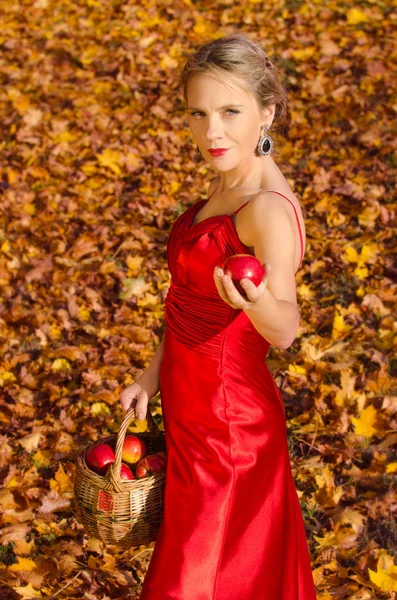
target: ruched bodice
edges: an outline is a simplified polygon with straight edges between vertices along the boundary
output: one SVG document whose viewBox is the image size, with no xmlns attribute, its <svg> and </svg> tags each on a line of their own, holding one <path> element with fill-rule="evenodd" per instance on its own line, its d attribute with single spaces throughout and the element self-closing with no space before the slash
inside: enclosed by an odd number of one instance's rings
<svg viewBox="0 0 397 600">
<path fill-rule="evenodd" d="M 167 247 L 167 259 L 172 281 L 165 299 L 166 329 L 160 375 L 161 402 L 168 455 L 163 519 L 139 600 L 316 600 L 302 514 L 290 467 L 284 407 L 281 394 L 268 369 L 266 360 L 269 344 L 256 330 L 243 310 L 231 308 L 219 295 L 213 277 L 214 268 L 235 253 L 252 253 L 239 238 L 232 218 L 245 204 L 231 215 L 216 215 L 194 224 L 194 218 L 206 199 L 191 206 L 177 218 L 171 230 Z"/>
</svg>

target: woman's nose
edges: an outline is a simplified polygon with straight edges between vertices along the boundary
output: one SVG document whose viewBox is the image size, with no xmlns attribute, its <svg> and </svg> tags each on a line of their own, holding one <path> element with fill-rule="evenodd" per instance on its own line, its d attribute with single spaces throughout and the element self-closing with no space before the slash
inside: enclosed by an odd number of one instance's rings
<svg viewBox="0 0 397 600">
<path fill-rule="evenodd" d="M 207 139 L 210 140 L 214 139 L 222 135 L 222 131 L 220 123 L 216 121 L 211 121 L 213 122 L 209 122 L 206 133 Z"/>
</svg>

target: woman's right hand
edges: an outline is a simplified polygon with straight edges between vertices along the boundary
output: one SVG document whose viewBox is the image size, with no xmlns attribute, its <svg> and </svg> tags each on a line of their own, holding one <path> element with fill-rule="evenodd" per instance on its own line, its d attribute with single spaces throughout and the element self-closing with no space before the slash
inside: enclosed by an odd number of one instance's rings
<svg viewBox="0 0 397 600">
<path fill-rule="evenodd" d="M 135 408 L 136 416 L 138 420 L 144 420 L 146 417 L 149 398 L 149 395 L 146 389 L 137 380 L 131 385 L 127 387 L 121 392 L 120 396 L 120 400 L 122 407 L 123 411 L 126 413 L 129 408 L 133 407 Z"/>
</svg>

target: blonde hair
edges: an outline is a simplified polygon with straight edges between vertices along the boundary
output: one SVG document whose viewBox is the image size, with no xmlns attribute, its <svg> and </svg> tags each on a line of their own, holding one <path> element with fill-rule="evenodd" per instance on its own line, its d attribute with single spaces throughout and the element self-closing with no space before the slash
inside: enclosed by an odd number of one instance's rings
<svg viewBox="0 0 397 600">
<path fill-rule="evenodd" d="M 194 53 L 189 56 L 181 73 L 181 80 L 185 101 L 187 101 L 187 95 L 188 83 L 191 76 L 197 73 L 210 72 L 223 76 L 229 73 L 238 77 L 245 81 L 249 89 L 256 99 L 259 107 L 263 109 L 275 103 L 275 114 L 271 129 L 280 130 L 281 135 L 286 135 L 291 119 L 288 106 L 287 91 L 281 82 L 280 71 L 278 67 L 258 44 L 241 33 L 233 33 L 204 44 Z"/>
</svg>

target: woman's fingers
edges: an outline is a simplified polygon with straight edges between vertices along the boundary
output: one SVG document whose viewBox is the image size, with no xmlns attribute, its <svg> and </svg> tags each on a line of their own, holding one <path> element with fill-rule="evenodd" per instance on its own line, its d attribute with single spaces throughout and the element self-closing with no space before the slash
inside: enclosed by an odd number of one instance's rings
<svg viewBox="0 0 397 600">
<path fill-rule="evenodd" d="M 217 266 L 214 270 L 214 279 L 218 292 L 220 296 L 225 302 L 229 303 L 229 299 L 225 293 L 225 290 L 223 285 L 222 280 L 223 270 L 218 267 Z M 220 272 L 222 275 L 218 275 L 217 273 L 217 269 L 220 269 Z"/>
<path fill-rule="evenodd" d="M 234 308 L 243 308 L 245 305 L 245 299 L 242 303 L 242 297 L 236 288 L 230 276 L 224 274 L 223 270 L 219 267 L 214 268 L 214 280 L 220 296 L 225 302 Z M 219 268 L 219 275 L 216 273 Z"/>
<path fill-rule="evenodd" d="M 143 420 L 145 419 L 147 414 L 148 400 L 148 395 L 145 390 L 141 390 L 143 391 L 139 394 L 137 404 L 135 408 L 136 414 L 138 420 Z"/>
<path fill-rule="evenodd" d="M 235 305 L 239 305 L 241 302 L 241 295 L 235 286 L 230 276 L 226 275 L 222 276 L 222 281 L 228 297 L 231 302 Z"/>
<path fill-rule="evenodd" d="M 123 390 L 120 396 L 120 400 L 124 414 L 132 407 L 136 408 L 135 409 L 136 416 L 138 420 L 144 420 L 147 414 L 148 400 L 148 396 L 147 392 L 143 389 L 139 390 L 126 388 L 127 389 Z M 131 388 L 135 385 L 133 385 L 129 387 Z"/>
<path fill-rule="evenodd" d="M 220 296 L 226 302 L 234 308 L 245 308 L 247 300 L 252 303 L 259 302 L 263 295 L 267 286 L 268 279 L 271 268 L 270 264 L 264 263 L 263 266 L 265 270 L 265 273 L 259 285 L 257 287 L 249 278 L 241 278 L 240 283 L 246 295 L 246 298 L 241 294 L 234 284 L 230 276 L 224 274 L 223 270 L 219 267 L 214 268 L 214 280 Z"/>
</svg>

